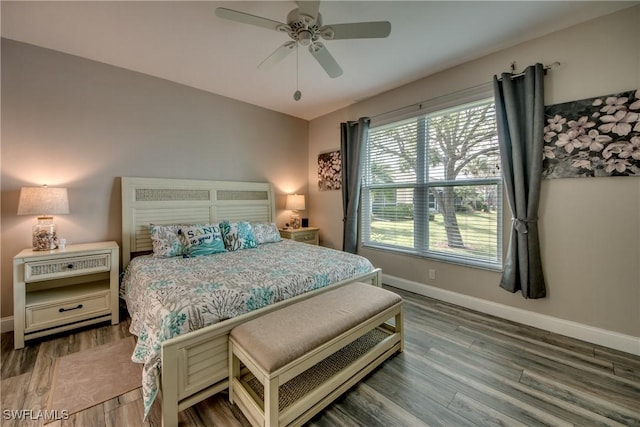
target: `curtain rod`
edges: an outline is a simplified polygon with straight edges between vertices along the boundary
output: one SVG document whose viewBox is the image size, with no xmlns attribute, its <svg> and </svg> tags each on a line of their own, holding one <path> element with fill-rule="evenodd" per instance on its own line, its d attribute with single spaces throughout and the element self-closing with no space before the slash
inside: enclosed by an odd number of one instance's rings
<svg viewBox="0 0 640 427">
<path fill-rule="evenodd" d="M 368 117 L 375 119 L 384 116 L 393 114 L 409 108 L 416 107 L 421 110 L 422 104 L 435 101 L 439 99 L 462 93 L 488 86 L 492 82 L 486 82 L 480 84 L 462 89 L 446 94 L 435 97 L 428 100 L 425 100 L 402 107 L 389 111 Z M 514 74 L 516 63 L 513 61 L 510 67 L 511 71 L 511 78 L 522 76 L 525 72 Z M 545 65 L 543 68 L 545 72 L 545 76 L 547 70 L 559 67 L 561 64 L 557 61 L 549 65 Z"/>
<path fill-rule="evenodd" d="M 480 84 L 469 87 L 462 89 L 449 93 L 441 95 L 405 106 L 397 108 L 396 109 L 375 115 L 369 117 L 373 119 L 392 114 L 399 112 L 403 110 L 409 109 L 414 107 L 418 109 L 422 109 L 422 105 L 428 102 L 438 101 L 437 100 L 477 89 L 488 86 L 491 82 L 486 82 Z"/>
<path fill-rule="evenodd" d="M 510 74 L 510 78 L 514 78 L 522 76 L 525 74 L 525 71 L 519 73 L 515 73 L 516 62 L 515 61 L 511 63 L 510 68 L 510 72 L 507 74 Z M 549 65 L 545 65 L 543 68 L 545 76 L 547 72 L 547 70 L 559 67 L 561 64 L 557 61 Z M 502 77 L 497 80 L 502 80 Z"/>
</svg>

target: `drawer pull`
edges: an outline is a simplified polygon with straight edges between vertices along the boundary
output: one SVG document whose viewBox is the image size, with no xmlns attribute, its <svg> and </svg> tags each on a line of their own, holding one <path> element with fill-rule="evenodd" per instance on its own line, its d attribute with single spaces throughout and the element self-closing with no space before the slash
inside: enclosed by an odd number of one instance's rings
<svg viewBox="0 0 640 427">
<path fill-rule="evenodd" d="M 83 308 L 83 304 L 79 304 L 75 307 L 69 308 L 60 308 L 59 311 L 60 313 L 79 309 Z"/>
<path fill-rule="evenodd" d="M 69 269 L 73 269 L 74 267 L 74 265 L 72 264 L 68 264 L 67 267 Z"/>
</svg>

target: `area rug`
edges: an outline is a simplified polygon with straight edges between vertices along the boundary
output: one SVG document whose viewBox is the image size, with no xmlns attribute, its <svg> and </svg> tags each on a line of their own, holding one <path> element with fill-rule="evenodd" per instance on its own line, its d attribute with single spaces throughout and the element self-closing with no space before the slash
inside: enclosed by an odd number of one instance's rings
<svg viewBox="0 0 640 427">
<path fill-rule="evenodd" d="M 52 383 L 47 408 L 52 411 L 65 411 L 70 415 L 109 400 L 141 386 L 142 370 L 142 365 L 131 361 L 135 343 L 133 336 L 121 340 L 57 358 L 54 364 Z"/>
</svg>

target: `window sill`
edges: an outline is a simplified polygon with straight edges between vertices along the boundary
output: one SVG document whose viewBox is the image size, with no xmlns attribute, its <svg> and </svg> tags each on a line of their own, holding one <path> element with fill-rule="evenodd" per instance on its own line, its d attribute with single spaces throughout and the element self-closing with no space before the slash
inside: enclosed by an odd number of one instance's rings
<svg viewBox="0 0 640 427">
<path fill-rule="evenodd" d="M 460 266 L 468 267 L 495 272 L 502 272 L 503 268 L 501 264 L 485 262 L 474 260 L 466 260 L 455 257 L 451 257 L 435 254 L 423 254 L 405 249 L 380 245 L 364 244 L 361 243 L 361 248 L 366 249 L 390 253 L 417 258 L 437 261 Z"/>
</svg>

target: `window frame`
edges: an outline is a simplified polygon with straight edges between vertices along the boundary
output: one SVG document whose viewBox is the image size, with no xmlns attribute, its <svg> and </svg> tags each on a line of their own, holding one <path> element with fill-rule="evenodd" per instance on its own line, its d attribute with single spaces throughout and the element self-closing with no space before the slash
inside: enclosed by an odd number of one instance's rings
<svg viewBox="0 0 640 427">
<path fill-rule="evenodd" d="M 501 172 L 494 178 L 487 177 L 444 181 L 430 180 L 428 175 L 429 163 L 425 158 L 428 154 L 428 136 L 423 134 L 423 149 L 417 148 L 416 178 L 413 183 L 404 183 L 374 184 L 366 179 L 369 172 L 365 166 L 361 195 L 361 218 L 360 243 L 364 248 L 380 250 L 419 257 L 495 271 L 502 271 L 503 265 L 504 194 L 503 180 Z M 430 188 L 440 188 L 444 186 L 470 186 L 473 185 L 496 185 L 496 261 L 455 254 L 446 254 L 442 252 L 434 251 L 429 248 L 429 213 L 432 195 Z M 413 203 L 414 213 L 414 239 L 413 248 L 371 241 L 371 216 L 362 221 L 368 213 L 372 212 L 373 197 L 371 190 L 387 188 L 400 189 L 412 189 L 414 193 Z M 425 119 L 429 115 L 435 113 L 444 113 L 448 110 L 481 101 L 489 101 L 494 97 L 490 83 L 420 103 L 414 106 L 376 117 L 372 120 L 370 131 L 390 126 L 397 125 L 408 119 Z M 364 164 L 369 164 L 369 142 L 367 144 Z M 414 191 L 419 188 L 424 189 L 419 192 Z M 422 202 L 415 197 L 422 197 Z M 417 170 L 423 166 L 425 170 Z"/>
</svg>

